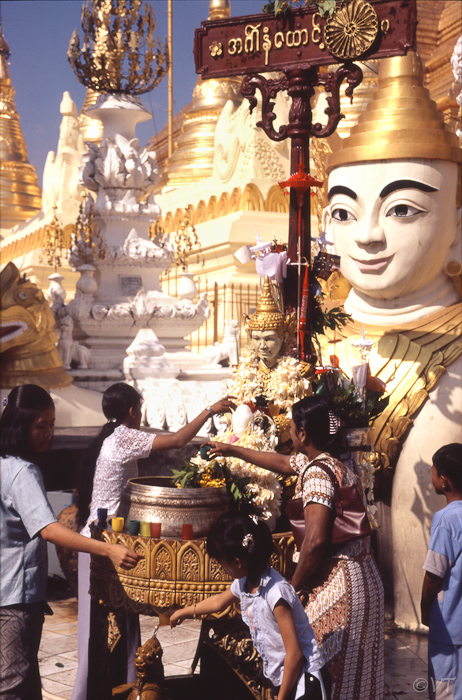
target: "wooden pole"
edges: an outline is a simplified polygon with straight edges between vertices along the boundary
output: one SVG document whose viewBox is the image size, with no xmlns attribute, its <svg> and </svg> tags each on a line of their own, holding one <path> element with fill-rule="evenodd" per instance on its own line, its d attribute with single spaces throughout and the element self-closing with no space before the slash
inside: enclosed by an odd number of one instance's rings
<svg viewBox="0 0 462 700">
<path fill-rule="evenodd" d="M 301 164 L 308 174 L 310 170 L 310 138 L 312 126 L 312 115 L 310 102 L 317 80 L 316 69 L 287 71 L 288 84 L 288 93 L 292 100 L 289 114 L 288 133 L 291 140 L 291 154 L 290 171 L 291 175 L 297 173 Z M 291 187 L 290 196 L 288 250 L 289 261 L 296 264 L 288 268 L 288 283 L 286 287 L 286 303 L 296 308 L 298 317 L 300 313 L 305 270 L 308 270 L 308 284 L 311 284 L 311 229 L 310 206 L 310 189 L 305 193 L 302 207 L 299 206 L 295 189 Z M 311 352 L 311 293 L 308 297 L 307 325 L 304 348 L 299 347 L 299 334 L 297 328 L 297 347 L 299 356 L 303 356 L 305 350 L 308 357 Z"/>
</svg>

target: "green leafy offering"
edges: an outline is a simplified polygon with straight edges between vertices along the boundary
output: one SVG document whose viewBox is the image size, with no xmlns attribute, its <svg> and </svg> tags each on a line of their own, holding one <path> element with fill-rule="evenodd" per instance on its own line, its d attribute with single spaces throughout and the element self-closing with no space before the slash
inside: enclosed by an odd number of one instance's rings
<svg viewBox="0 0 462 700">
<path fill-rule="evenodd" d="M 185 488 L 220 487 L 225 486 L 231 501 L 231 507 L 239 512 L 254 513 L 255 509 L 253 503 L 255 499 L 255 495 L 245 487 L 252 481 L 250 477 L 239 478 L 234 475 L 225 463 L 220 463 L 216 460 L 210 461 L 205 469 L 198 464 L 192 461 L 187 462 L 183 468 L 178 470 L 172 469 L 172 480 L 175 485 L 181 488 Z"/>
<path fill-rule="evenodd" d="M 340 418 L 346 428 L 352 428 L 367 427 L 388 406 L 389 400 L 389 396 L 384 396 L 380 392 L 372 390 L 366 390 L 365 402 L 358 395 L 358 391 L 353 381 L 352 381 L 345 387 L 342 382 L 336 383 L 335 387 L 330 386 L 328 387 L 325 375 L 321 375 L 316 390 L 316 395 L 324 396 L 330 396 L 334 406 L 336 415 Z"/>
<path fill-rule="evenodd" d="M 320 295 L 313 298 L 311 327 L 313 333 L 319 335 L 324 334 L 326 327 L 332 330 L 338 330 L 344 326 L 351 319 L 350 315 L 343 311 L 341 307 L 335 307 L 329 310 L 323 309 L 322 304 L 322 299 L 324 295 Z"/>
</svg>

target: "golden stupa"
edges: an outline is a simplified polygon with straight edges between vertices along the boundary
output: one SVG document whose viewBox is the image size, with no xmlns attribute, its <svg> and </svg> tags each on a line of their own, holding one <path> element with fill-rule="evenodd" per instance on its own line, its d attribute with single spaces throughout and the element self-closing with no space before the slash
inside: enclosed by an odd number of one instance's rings
<svg viewBox="0 0 462 700">
<path fill-rule="evenodd" d="M 228 100 L 233 100 L 238 107 L 242 100 L 240 93 L 241 77 L 203 80 L 199 77 L 193 92 L 192 103 L 183 111 L 184 119 L 172 155 L 164 162 L 159 153 L 156 137 L 148 145 L 157 151 L 158 163 L 162 174 L 156 190 L 168 189 L 192 183 L 210 176 L 213 168 L 215 127 L 222 110 Z M 230 0 L 210 0 L 208 19 L 214 20 L 228 18 L 230 14 Z"/>
<path fill-rule="evenodd" d="M 11 228 L 37 214 L 41 209 L 41 191 L 39 187 L 36 170 L 28 161 L 28 156 L 26 146 L 19 122 L 20 117 L 16 110 L 14 96 L 15 91 L 12 85 L 7 62 L 11 52 L 4 38 L 0 23 L 0 159 L 1 189 L 1 233 L 2 237 L 6 236 Z"/>
</svg>

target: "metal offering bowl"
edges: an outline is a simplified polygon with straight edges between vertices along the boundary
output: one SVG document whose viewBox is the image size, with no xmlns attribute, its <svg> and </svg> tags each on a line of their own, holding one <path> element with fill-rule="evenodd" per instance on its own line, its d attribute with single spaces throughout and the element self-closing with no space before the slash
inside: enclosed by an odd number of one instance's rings
<svg viewBox="0 0 462 700">
<path fill-rule="evenodd" d="M 225 487 L 217 488 L 189 488 L 181 489 L 174 486 L 170 477 L 158 476 L 156 477 L 140 477 L 129 480 L 122 495 L 119 515 L 125 518 L 125 523 L 134 520 L 161 523 L 162 537 L 170 537 L 181 538 L 183 524 L 192 524 L 194 538 L 206 537 L 211 526 L 221 514 L 229 510 L 229 498 Z"/>
</svg>

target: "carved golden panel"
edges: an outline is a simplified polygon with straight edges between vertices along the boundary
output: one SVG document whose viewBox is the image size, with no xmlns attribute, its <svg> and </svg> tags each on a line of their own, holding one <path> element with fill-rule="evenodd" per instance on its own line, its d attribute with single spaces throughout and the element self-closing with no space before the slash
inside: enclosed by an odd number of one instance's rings
<svg viewBox="0 0 462 700">
<path fill-rule="evenodd" d="M 142 558 L 133 569 L 127 570 L 114 566 L 109 559 L 96 556 L 92 556 L 90 590 L 92 597 L 105 605 L 109 610 L 133 612 L 149 615 L 154 615 L 173 606 L 184 607 L 227 589 L 232 580 L 214 559 L 210 558 L 206 551 L 206 538 L 185 541 L 169 538 L 160 540 L 103 530 L 92 526 L 92 537 L 114 543 L 122 543 L 138 552 Z M 281 574 L 290 577 L 294 569 L 292 561 L 294 541 L 291 533 L 273 534 L 274 552 L 271 563 Z M 230 608 L 216 617 L 236 614 L 235 609 Z"/>
</svg>

